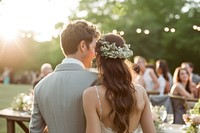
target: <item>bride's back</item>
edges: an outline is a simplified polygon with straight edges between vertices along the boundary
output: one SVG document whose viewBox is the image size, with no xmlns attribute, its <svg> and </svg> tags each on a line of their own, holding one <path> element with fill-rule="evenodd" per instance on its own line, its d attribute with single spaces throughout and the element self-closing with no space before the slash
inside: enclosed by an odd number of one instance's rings
<svg viewBox="0 0 200 133">
<path fill-rule="evenodd" d="M 110 104 L 108 100 L 107 100 L 105 95 L 106 91 L 106 88 L 102 86 L 97 86 L 98 91 L 101 104 L 99 104 L 99 101 L 97 101 L 99 106 L 97 109 L 97 112 L 100 119 L 101 117 L 101 121 L 105 127 L 113 129 L 115 129 L 114 123 L 113 120 L 114 112 L 111 116 L 111 120 L 109 114 L 110 113 L 112 109 Z M 147 101 L 145 92 L 146 93 L 143 87 L 139 85 L 134 85 L 135 87 L 135 96 L 137 100 L 137 107 L 133 107 L 134 111 L 134 114 L 131 116 L 130 121 L 129 131 L 131 132 L 136 130 L 140 122 L 140 120 L 141 114 L 144 108 L 145 104 L 148 100 Z M 101 110 L 100 108 L 102 108 L 102 113 L 101 115 Z"/>
</svg>

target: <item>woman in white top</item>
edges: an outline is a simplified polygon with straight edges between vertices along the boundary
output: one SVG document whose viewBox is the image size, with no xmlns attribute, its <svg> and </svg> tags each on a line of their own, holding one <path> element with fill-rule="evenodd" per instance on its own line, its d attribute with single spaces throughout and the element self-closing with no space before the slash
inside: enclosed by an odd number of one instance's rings
<svg viewBox="0 0 200 133">
<path fill-rule="evenodd" d="M 140 56 L 135 56 L 134 59 L 134 63 L 138 65 L 140 70 L 140 76 L 141 74 L 145 83 L 145 88 L 147 91 L 156 90 L 159 88 L 159 83 L 156 75 L 153 69 L 149 68 L 146 68 L 146 59 L 144 57 Z"/>
<path fill-rule="evenodd" d="M 134 133 L 138 126 L 140 124 L 144 133 L 155 133 L 155 130 L 150 109 L 149 101 L 146 93 L 143 87 L 138 85 L 133 85 L 131 73 L 129 68 L 124 60 L 129 57 L 133 54 L 129 47 L 121 36 L 110 33 L 112 34 L 107 34 L 97 42 L 96 49 L 96 54 L 97 64 L 102 84 L 98 86 L 94 86 L 86 89 L 83 94 L 83 106 L 86 118 L 87 125 L 86 128 L 86 133 Z"/>
<path fill-rule="evenodd" d="M 158 77 L 158 79 L 160 86 L 158 89 L 160 91 L 160 95 L 163 95 L 165 93 L 169 93 L 170 91 L 170 85 L 168 73 L 168 66 L 166 61 L 161 59 L 159 60 L 157 60 L 156 63 L 156 70 Z"/>
</svg>

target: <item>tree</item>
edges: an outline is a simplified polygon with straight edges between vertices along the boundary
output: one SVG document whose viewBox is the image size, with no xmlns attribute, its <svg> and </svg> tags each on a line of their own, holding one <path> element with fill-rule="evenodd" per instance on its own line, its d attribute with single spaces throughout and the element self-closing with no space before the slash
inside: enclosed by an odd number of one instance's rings
<svg viewBox="0 0 200 133">
<path fill-rule="evenodd" d="M 78 9 L 71 15 L 69 19 L 83 18 L 97 24 L 103 34 L 108 32 L 112 32 L 114 29 L 118 31 L 124 31 L 125 34 L 123 35 L 128 44 L 130 43 L 135 55 L 141 55 L 150 60 L 154 62 L 158 59 L 162 58 L 167 60 L 172 72 L 175 67 L 179 66 L 181 62 L 186 60 L 191 61 L 198 67 L 198 62 L 196 61 L 200 59 L 200 50 L 199 46 L 200 40 L 198 36 L 200 32 L 193 30 L 193 24 L 199 24 L 199 16 L 200 6 L 195 1 L 189 0 L 181 0 L 177 1 L 173 0 L 162 1 L 158 0 L 150 0 L 152 1 L 144 0 L 107 0 L 103 1 L 99 0 L 81 0 Z M 187 9 L 189 11 L 183 11 Z"/>
</svg>

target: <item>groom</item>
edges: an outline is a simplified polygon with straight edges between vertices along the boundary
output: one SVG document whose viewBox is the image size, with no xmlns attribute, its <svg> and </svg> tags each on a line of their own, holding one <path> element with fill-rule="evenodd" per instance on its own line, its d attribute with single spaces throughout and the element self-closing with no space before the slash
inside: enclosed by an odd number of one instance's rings
<svg viewBox="0 0 200 133">
<path fill-rule="evenodd" d="M 31 133 L 42 133 L 46 125 L 48 128 L 48 133 L 81 133 L 85 132 L 85 127 L 86 127 L 82 104 L 82 92 L 94 82 L 97 78 L 97 73 L 91 72 L 84 69 L 90 67 L 91 62 L 95 55 L 95 50 L 96 42 L 100 34 L 99 33 L 94 25 L 86 21 L 82 20 L 78 20 L 68 24 L 61 34 L 60 46 L 65 57 L 61 64 L 58 65 L 53 72 L 41 80 L 36 86 L 34 90 L 34 103 L 33 110 L 29 127 Z"/>
</svg>

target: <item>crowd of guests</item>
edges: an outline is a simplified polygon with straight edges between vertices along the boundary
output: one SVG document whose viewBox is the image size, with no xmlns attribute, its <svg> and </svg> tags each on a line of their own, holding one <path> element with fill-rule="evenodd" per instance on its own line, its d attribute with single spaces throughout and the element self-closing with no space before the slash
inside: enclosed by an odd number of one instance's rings
<svg viewBox="0 0 200 133">
<path fill-rule="evenodd" d="M 154 64 L 149 64 L 145 58 L 141 56 L 134 56 L 133 61 L 133 63 L 129 61 L 129 66 L 133 68 L 134 72 L 133 76 L 134 82 L 141 85 L 148 91 L 156 90 L 160 92 L 160 95 L 170 93 L 174 95 L 178 95 L 183 96 L 187 98 L 199 98 L 200 96 L 200 76 L 197 74 L 193 73 L 194 66 L 192 62 L 183 62 L 175 69 L 173 73 L 172 74 L 169 70 L 167 61 L 163 59 L 156 60 Z M 29 84 L 33 85 L 33 89 L 37 83 L 44 77 L 53 71 L 52 65 L 49 63 L 45 63 L 43 64 L 42 64 L 39 72 L 29 71 L 25 71 L 19 76 L 15 78 L 14 75 L 13 70 L 9 67 L 5 67 L 3 73 L 1 74 L 0 81 L 1 83 L 6 84 L 14 83 L 21 84 Z M 90 68 L 90 70 L 96 71 L 96 68 Z"/>
<path fill-rule="evenodd" d="M 33 85 L 33 89 L 34 87 L 42 78 L 46 76 L 53 71 L 52 65 L 49 63 L 45 63 L 41 65 L 40 70 L 36 71 L 30 70 L 32 71 L 27 71 L 27 70 L 20 74 L 15 75 L 13 69 L 11 67 L 7 67 L 7 65 L 4 69 L 4 70 L 0 76 L 0 83 L 5 84 L 3 85 L 16 84 L 26 84 Z"/>
<path fill-rule="evenodd" d="M 175 70 L 172 75 L 169 71 L 167 61 L 162 59 L 157 60 L 155 64 L 152 66 L 156 66 L 154 67 L 147 67 L 149 66 L 145 58 L 141 56 L 135 56 L 134 59 L 134 65 L 136 65 L 137 69 L 135 67 L 134 70 L 136 71 L 137 75 L 134 82 L 138 83 L 144 87 L 147 91 L 157 90 L 160 94 L 161 95 L 169 93 L 175 95 L 183 96 L 187 98 L 199 98 L 200 92 L 200 77 L 198 74 L 194 74 L 193 71 L 194 68 L 193 63 L 189 62 L 182 62 Z"/>
</svg>

